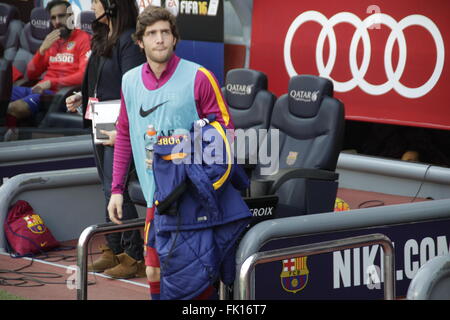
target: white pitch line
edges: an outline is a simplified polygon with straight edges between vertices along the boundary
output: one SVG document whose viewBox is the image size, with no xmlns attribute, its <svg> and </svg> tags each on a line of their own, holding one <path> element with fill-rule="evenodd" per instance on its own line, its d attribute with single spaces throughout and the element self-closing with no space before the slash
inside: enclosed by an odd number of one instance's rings
<svg viewBox="0 0 450 320">
<path fill-rule="evenodd" d="M 88 272 L 88 274 L 89 274 L 102 277 L 107 279 L 111 279 L 131 284 L 142 287 L 149 288 L 149 284 L 144 284 L 137 282 L 129 280 L 123 279 L 115 279 L 100 273 Z M 21 259 L 25 259 L 30 261 L 32 260 L 36 262 L 38 262 L 49 265 L 62 268 L 67 269 L 73 270 L 75 268 L 72 266 L 68 266 L 42 260 L 38 259 L 34 259 L 26 257 L 20 258 Z M 10 256 L 8 253 L 0 252 L 0 254 L 6 256 Z"/>
</svg>

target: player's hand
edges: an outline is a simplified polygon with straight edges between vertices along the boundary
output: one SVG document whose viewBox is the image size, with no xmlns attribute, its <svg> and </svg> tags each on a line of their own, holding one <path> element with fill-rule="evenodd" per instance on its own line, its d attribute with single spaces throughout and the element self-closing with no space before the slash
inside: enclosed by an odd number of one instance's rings
<svg viewBox="0 0 450 320">
<path fill-rule="evenodd" d="M 60 29 L 56 29 L 54 30 L 48 34 L 42 43 L 39 49 L 40 54 L 43 55 L 44 55 L 47 50 L 53 45 L 53 43 L 60 39 Z"/>
<path fill-rule="evenodd" d="M 112 194 L 107 208 L 108 210 L 108 214 L 111 221 L 116 224 L 122 224 L 123 222 L 121 221 L 122 217 L 123 194 Z"/>
<path fill-rule="evenodd" d="M 39 83 L 32 87 L 32 93 L 42 94 L 44 90 L 47 90 L 51 88 L 51 82 L 50 80 L 46 80 L 46 81 L 39 82 Z"/>
<path fill-rule="evenodd" d="M 66 106 L 69 112 L 77 112 L 77 108 L 82 104 L 82 96 L 79 94 L 75 94 L 73 95 L 72 95 L 67 98 L 66 99 Z"/>
<path fill-rule="evenodd" d="M 104 142 L 103 143 L 104 146 L 114 146 L 117 134 L 117 132 L 116 130 L 108 131 L 104 130 L 100 130 L 100 131 L 102 134 L 106 134 L 108 136 L 108 140 Z"/>
</svg>

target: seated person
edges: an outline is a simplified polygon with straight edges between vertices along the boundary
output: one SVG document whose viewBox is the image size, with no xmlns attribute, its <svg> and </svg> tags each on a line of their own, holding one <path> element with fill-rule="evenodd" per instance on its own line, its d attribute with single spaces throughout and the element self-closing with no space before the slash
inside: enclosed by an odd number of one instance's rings
<svg viewBox="0 0 450 320">
<path fill-rule="evenodd" d="M 360 152 L 364 154 L 390 158 L 399 159 L 404 161 L 426 163 L 441 166 L 450 166 L 450 157 L 445 153 L 446 149 L 445 145 L 438 138 L 439 136 L 445 139 L 446 136 L 441 134 L 442 130 L 438 133 L 432 130 L 425 128 L 409 126 L 391 125 L 373 123 L 365 142 L 362 145 Z"/>
<path fill-rule="evenodd" d="M 66 86 L 72 86 L 81 85 L 84 73 L 90 53 L 90 36 L 86 32 L 79 29 L 71 29 L 69 17 L 73 14 L 68 10 L 70 3 L 64 0 L 52 0 L 47 5 L 46 9 L 49 13 L 53 30 L 46 37 L 38 50 L 32 59 L 28 64 L 26 74 L 29 80 L 36 80 L 45 72 L 46 72 L 42 80 L 32 87 L 22 87 L 14 86 L 12 92 L 11 101 L 8 107 L 7 114 L 7 126 L 13 128 L 17 126 L 17 120 L 28 118 L 36 114 L 40 108 L 40 97 L 42 93 L 51 94 L 60 88 Z"/>
</svg>

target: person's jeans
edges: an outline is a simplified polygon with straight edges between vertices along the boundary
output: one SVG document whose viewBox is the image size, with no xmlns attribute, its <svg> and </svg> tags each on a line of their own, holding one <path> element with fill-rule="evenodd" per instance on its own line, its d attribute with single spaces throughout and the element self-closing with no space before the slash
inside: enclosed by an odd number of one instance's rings
<svg viewBox="0 0 450 320">
<path fill-rule="evenodd" d="M 139 231 L 140 230 L 129 231 L 109 234 L 106 235 L 107 245 L 116 255 L 125 252 L 131 257 L 136 260 L 143 260 L 143 240 Z M 111 222 L 107 208 L 111 195 L 112 172 L 114 148 L 109 146 L 98 145 L 94 145 L 95 151 L 95 157 L 97 168 L 102 184 L 106 202 L 105 215 L 106 213 L 106 222 Z M 123 197 L 122 220 L 136 219 L 138 216 L 137 210 L 132 202 L 128 193 L 128 189 L 126 188 L 123 193 Z"/>
</svg>

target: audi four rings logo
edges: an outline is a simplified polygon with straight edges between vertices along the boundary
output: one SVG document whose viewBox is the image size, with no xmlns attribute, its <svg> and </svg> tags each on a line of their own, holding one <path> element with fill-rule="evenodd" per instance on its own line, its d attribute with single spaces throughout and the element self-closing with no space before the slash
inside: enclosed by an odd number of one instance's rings
<svg viewBox="0 0 450 320">
<path fill-rule="evenodd" d="M 382 95 L 393 89 L 401 95 L 407 98 L 418 98 L 427 94 L 437 83 L 443 70 L 445 53 L 443 38 L 438 28 L 433 21 L 422 15 L 410 15 L 397 22 L 389 15 L 382 13 L 376 13 L 362 20 L 354 14 L 347 12 L 338 13 L 329 19 L 319 12 L 315 11 L 308 11 L 298 15 L 289 28 L 284 43 L 284 60 L 287 71 L 290 77 L 297 74 L 291 59 L 291 46 L 294 35 L 298 28 L 306 22 L 313 21 L 323 26 L 318 38 L 316 48 L 316 64 L 320 76 L 329 78 L 335 63 L 337 54 L 336 37 L 333 29 L 336 24 L 347 23 L 353 25 L 356 29 L 350 44 L 349 61 L 351 73 L 353 78 L 344 82 L 340 82 L 333 79 L 334 87 L 337 92 L 347 92 L 358 86 L 367 93 L 373 95 Z M 407 58 L 407 47 L 403 30 L 411 26 L 419 26 L 427 30 L 431 35 L 436 46 L 437 54 L 433 74 L 422 86 L 415 88 L 407 87 L 400 82 L 405 66 Z M 369 66 L 371 55 L 371 45 L 368 28 L 375 24 L 383 24 L 390 28 L 391 32 L 387 40 L 384 55 L 385 72 L 388 80 L 384 84 L 376 85 L 367 82 L 364 78 Z M 395 40 L 398 44 L 399 54 L 397 67 L 394 71 L 392 64 L 392 53 Z M 357 45 L 362 38 L 364 52 L 361 67 L 357 66 Z M 329 42 L 329 56 L 326 66 L 323 59 L 323 48 L 326 37 Z"/>
</svg>

